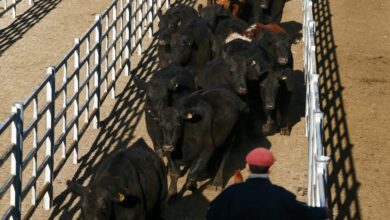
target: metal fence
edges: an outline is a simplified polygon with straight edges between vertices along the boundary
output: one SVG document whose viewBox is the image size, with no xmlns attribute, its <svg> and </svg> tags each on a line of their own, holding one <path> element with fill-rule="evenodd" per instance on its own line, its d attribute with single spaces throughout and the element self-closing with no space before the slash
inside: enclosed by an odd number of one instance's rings
<svg viewBox="0 0 390 220">
<path fill-rule="evenodd" d="M 0 10 L 0 17 L 1 17 L 7 13 L 11 11 L 13 19 L 14 18 L 16 17 L 16 10 L 18 5 L 24 1 L 22 0 L 0 0 L 1 4 L 0 2 L 2 8 Z M 28 0 L 28 4 L 31 8 L 32 5 L 34 5 L 34 0 Z"/>
<path fill-rule="evenodd" d="M 2 147 L 0 153 L 0 169 L 10 168 L 10 174 L 0 185 L 0 199 L 4 201 L 9 197 L 9 206 L 2 215 L 2 219 L 28 219 L 43 200 L 43 205 L 46 210 L 50 209 L 53 199 L 53 182 L 69 157 L 73 156 L 73 163 L 78 163 L 78 143 L 92 122 L 94 128 L 98 127 L 101 106 L 111 92 L 111 97 L 115 99 L 115 86 L 118 78 L 123 72 L 128 76 L 130 72 L 130 56 L 134 53 L 140 55 L 142 51 L 142 41 L 145 36 L 152 37 L 153 29 L 153 22 L 160 7 L 164 2 L 167 9 L 170 5 L 170 1 L 152 0 L 114 0 L 102 15 L 96 16 L 95 22 L 81 38 L 77 38 L 73 47 L 67 55 L 54 67 L 49 67 L 45 78 L 38 86 L 23 102 L 17 103 L 12 106 L 12 113 L 0 126 L 0 136 L 9 146 Z M 1 176 L 5 176 L 3 171 Z"/>
<path fill-rule="evenodd" d="M 329 159 L 325 154 L 325 151 L 323 145 L 323 114 L 320 109 L 319 86 L 319 76 L 316 71 L 316 60 L 315 29 L 316 25 L 313 16 L 312 0 L 303 0 L 303 29 L 304 51 L 304 68 L 306 88 L 306 109 L 305 113 L 306 123 L 306 135 L 308 139 L 308 204 L 312 206 L 326 207 L 326 194 L 327 170 L 327 166 Z"/>
</svg>

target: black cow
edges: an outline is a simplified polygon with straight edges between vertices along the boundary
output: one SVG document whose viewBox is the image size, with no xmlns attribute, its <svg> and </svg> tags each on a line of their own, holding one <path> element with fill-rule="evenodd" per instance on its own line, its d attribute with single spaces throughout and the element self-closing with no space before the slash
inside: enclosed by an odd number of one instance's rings
<svg viewBox="0 0 390 220">
<path fill-rule="evenodd" d="M 181 164 L 189 166 L 190 171 L 187 177 L 187 181 L 183 189 L 195 190 L 197 187 L 197 181 L 208 171 L 207 168 L 216 152 L 223 152 L 224 155 L 214 179 L 213 186 L 221 187 L 223 183 L 223 169 L 235 135 L 234 129 L 242 111 L 246 110 L 246 105 L 229 87 L 219 87 L 211 89 L 200 90 L 182 98 L 174 107 L 167 108 L 160 111 L 157 118 L 159 125 L 163 132 L 164 138 L 164 144 L 163 148 L 168 154 L 169 172 L 171 179 L 168 195 L 173 197 L 177 192 L 177 181 L 180 176 L 180 170 L 178 166 Z"/>
<path fill-rule="evenodd" d="M 267 52 L 280 66 L 288 68 L 293 69 L 293 56 L 291 50 L 291 46 L 294 40 L 292 36 L 285 32 L 271 32 L 267 30 L 264 30 L 255 38 L 254 43 L 260 47 L 267 51 Z"/>
<path fill-rule="evenodd" d="M 291 69 L 287 68 L 283 69 L 273 68 L 272 70 L 263 75 L 256 81 L 258 86 L 252 87 L 249 86 L 249 93 L 253 94 L 258 98 L 252 99 L 251 105 L 251 109 L 256 109 L 261 112 L 254 113 L 262 115 L 265 114 L 266 120 L 262 127 L 262 132 L 266 135 L 272 134 L 275 130 L 280 132 L 281 135 L 290 135 L 290 126 L 291 126 L 289 114 L 289 108 L 291 104 L 291 97 L 294 87 L 294 83 Z M 261 109 L 255 107 L 261 103 Z M 259 93 L 259 97 L 254 93 Z"/>
<path fill-rule="evenodd" d="M 223 20 L 222 20 L 218 25 L 215 31 L 215 38 L 213 44 L 213 58 L 221 56 L 223 46 L 226 42 L 227 37 L 231 34 L 235 32 L 240 33 L 246 30 L 249 26 L 246 22 L 240 19 L 236 18 L 231 18 Z"/>
<path fill-rule="evenodd" d="M 162 149 L 163 137 L 161 131 L 155 121 L 156 113 L 159 109 L 174 105 L 179 98 L 192 92 L 195 90 L 195 81 L 191 73 L 183 67 L 172 64 L 156 72 L 147 83 L 135 78 L 135 82 L 138 88 L 146 91 L 147 98 L 145 104 L 145 120 L 148 133 L 153 142 L 153 146 L 158 155 L 162 158 L 163 154 Z"/>
<path fill-rule="evenodd" d="M 250 23 L 257 23 L 259 22 L 264 23 L 268 23 L 272 22 L 280 24 L 282 17 L 284 7 L 286 0 L 246 0 L 246 2 L 240 10 L 238 16 L 244 20 Z"/>
<path fill-rule="evenodd" d="M 209 5 L 203 8 L 202 4 L 201 3 L 198 7 L 198 11 L 200 15 L 208 24 L 211 30 L 215 33 L 215 30 L 219 23 L 223 20 L 229 18 L 233 17 L 232 16 L 231 12 L 220 5 L 219 4 Z"/>
<path fill-rule="evenodd" d="M 196 82 L 198 88 L 203 88 L 208 89 L 217 86 L 221 85 L 225 85 L 229 86 L 236 91 L 239 95 L 247 94 L 246 78 L 247 80 L 247 60 L 239 56 L 227 56 L 226 59 L 222 58 L 217 58 L 207 63 L 204 68 L 199 75 Z"/>
<path fill-rule="evenodd" d="M 270 70 L 272 65 L 272 61 L 267 52 L 262 48 L 257 46 L 255 43 L 240 39 L 236 39 L 227 43 L 223 46 L 222 55 L 225 59 L 232 56 L 237 57 L 239 61 L 246 65 L 240 65 L 240 69 L 237 71 L 245 72 L 243 73 L 247 75 L 246 79 L 252 80 L 256 80 L 263 74 Z"/>
<path fill-rule="evenodd" d="M 283 11 L 286 1 L 287 0 L 269 0 L 269 4 L 265 8 L 263 11 L 264 21 L 262 22 L 267 23 L 272 22 L 280 24 L 280 23 L 282 19 Z M 264 0 L 266 1 L 268 0 Z"/>
<path fill-rule="evenodd" d="M 167 194 L 167 180 L 165 168 L 163 163 L 159 158 L 147 145 L 143 140 L 139 140 L 129 148 L 116 151 L 104 159 L 89 185 L 85 187 L 75 182 L 68 181 L 67 184 L 73 193 L 81 196 L 81 206 L 84 219 L 114 219 L 145 220 L 160 219 L 160 214 L 165 203 Z"/>
<path fill-rule="evenodd" d="M 169 64 L 169 58 L 171 51 L 170 42 L 172 34 L 176 33 L 180 27 L 188 22 L 193 18 L 199 17 L 198 16 L 197 12 L 191 7 L 181 4 L 173 7 L 167 10 L 165 14 L 163 15 L 161 10 L 158 10 L 157 14 L 159 19 L 159 23 L 158 24 L 159 28 L 158 43 L 158 50 L 159 64 L 162 68 Z"/>
<path fill-rule="evenodd" d="M 179 29 L 179 31 L 172 35 L 170 44 L 172 53 L 171 60 L 172 63 L 177 63 L 185 67 L 192 72 L 192 74 L 196 77 L 199 72 L 200 68 L 211 59 L 211 45 L 213 41 L 214 36 L 207 24 L 203 19 L 199 18 L 195 18 L 186 24 L 182 25 Z"/>
</svg>

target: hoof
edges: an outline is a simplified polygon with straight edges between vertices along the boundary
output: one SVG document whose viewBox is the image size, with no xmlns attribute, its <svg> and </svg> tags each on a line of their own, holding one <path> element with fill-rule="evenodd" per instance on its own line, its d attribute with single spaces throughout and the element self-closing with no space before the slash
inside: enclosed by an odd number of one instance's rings
<svg viewBox="0 0 390 220">
<path fill-rule="evenodd" d="M 290 130 L 287 128 L 281 128 L 280 133 L 281 135 L 286 136 L 290 136 Z"/>
<path fill-rule="evenodd" d="M 186 189 L 192 191 L 193 193 L 196 189 L 197 191 L 197 185 L 196 181 L 189 181 L 186 185 Z"/>
<path fill-rule="evenodd" d="M 166 156 L 163 150 L 162 149 L 158 149 L 155 151 L 156 153 L 161 159 L 165 157 Z"/>
<path fill-rule="evenodd" d="M 266 123 L 268 124 L 264 124 L 262 127 L 263 133 L 264 135 L 268 135 L 272 134 L 274 129 L 272 128 L 274 127 L 272 123 Z"/>
</svg>

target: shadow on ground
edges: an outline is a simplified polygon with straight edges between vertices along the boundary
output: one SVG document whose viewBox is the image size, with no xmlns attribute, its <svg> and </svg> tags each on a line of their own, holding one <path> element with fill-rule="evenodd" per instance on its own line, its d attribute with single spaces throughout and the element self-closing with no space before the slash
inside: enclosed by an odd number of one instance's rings
<svg viewBox="0 0 390 220">
<path fill-rule="evenodd" d="M 34 2 L 33 6 L 17 17 L 10 25 L 5 28 L 0 30 L 0 56 L 10 47 L 16 42 L 23 37 L 24 34 L 40 21 L 63 0 L 41 0 Z"/>
<path fill-rule="evenodd" d="M 324 132 L 325 136 L 324 145 L 327 153 L 331 158 L 328 174 L 328 183 L 329 197 L 328 204 L 335 214 L 334 219 L 361 219 L 358 193 L 359 183 L 356 176 L 353 156 L 352 151 L 353 146 L 350 141 L 348 130 L 348 125 L 344 108 L 342 92 L 343 88 L 340 79 L 340 73 L 337 60 L 336 47 L 333 34 L 330 6 L 329 0 L 315 0 L 313 3 L 313 10 L 314 18 L 317 24 L 316 31 L 316 43 L 317 71 L 320 75 L 321 103 L 324 114 Z"/>
</svg>

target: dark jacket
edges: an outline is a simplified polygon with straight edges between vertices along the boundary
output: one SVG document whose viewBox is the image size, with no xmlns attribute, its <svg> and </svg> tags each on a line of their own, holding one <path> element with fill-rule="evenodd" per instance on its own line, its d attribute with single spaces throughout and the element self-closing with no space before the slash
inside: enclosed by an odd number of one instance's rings
<svg viewBox="0 0 390 220">
<path fill-rule="evenodd" d="M 294 220 L 296 219 L 303 220 L 307 219 L 314 220 L 326 219 L 327 214 L 324 208 L 319 208 L 309 207 L 305 204 L 296 200 L 296 196 L 283 188 L 272 184 L 269 179 L 263 178 L 252 178 L 243 183 L 232 185 L 222 192 L 215 200 L 211 202 L 207 215 L 207 220 Z"/>
</svg>

